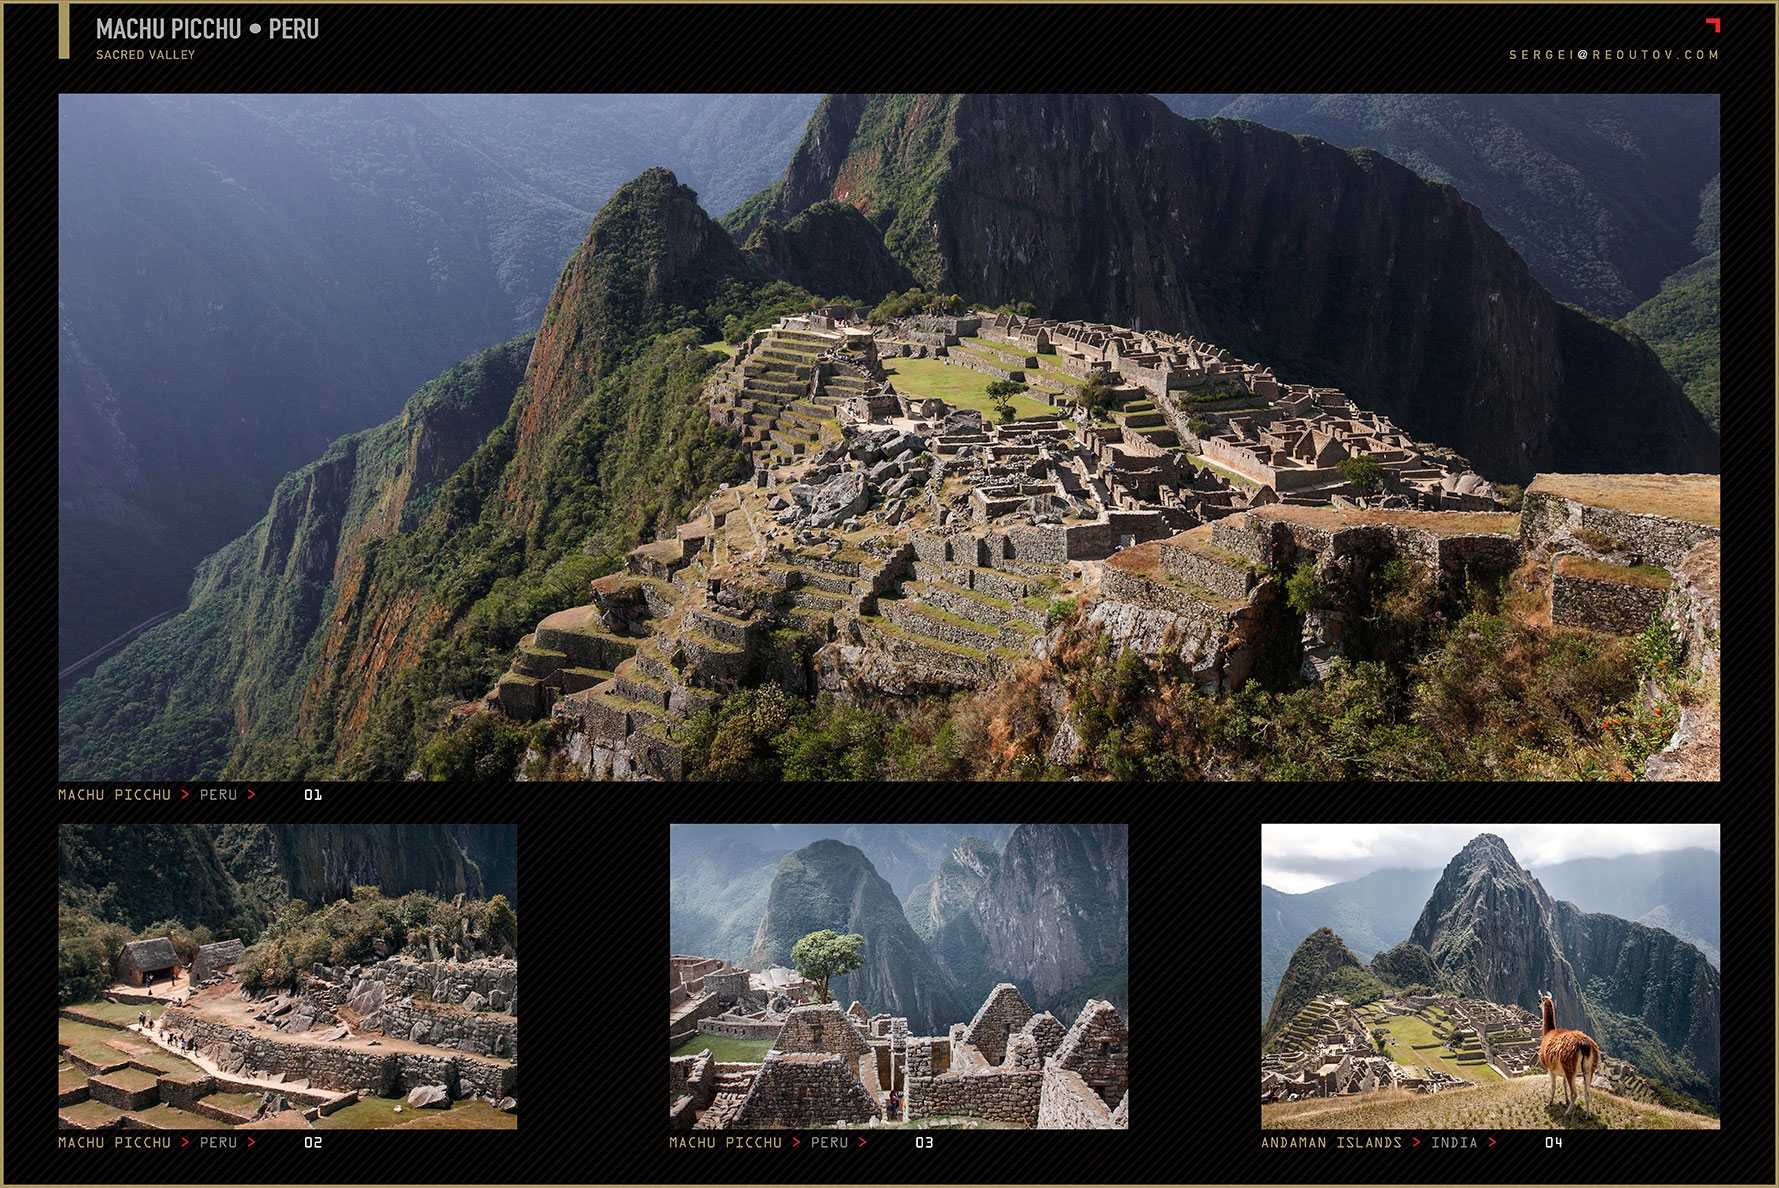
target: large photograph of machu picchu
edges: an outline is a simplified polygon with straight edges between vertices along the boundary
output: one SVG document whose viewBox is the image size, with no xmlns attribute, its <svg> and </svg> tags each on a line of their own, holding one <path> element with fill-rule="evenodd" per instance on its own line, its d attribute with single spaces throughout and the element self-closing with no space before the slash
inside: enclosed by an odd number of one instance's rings
<svg viewBox="0 0 1779 1188">
<path fill-rule="evenodd" d="M 1661 1129 L 1722 1127 L 1719 825 L 1598 826 L 1282 825 L 1262 826 L 1262 1127 L 1272 1129 Z"/>
<path fill-rule="evenodd" d="M 674 1131 L 763 1128 L 1128 1129 L 1128 825 L 677 824 L 670 827 L 670 1126 Z"/>
<path fill-rule="evenodd" d="M 74 1130 L 227 1131 L 265 1129 L 516 1129 L 516 827 L 512 825 L 124 825 L 83 823 L 60 825 L 58 971 L 59 1127 Z"/>
<path fill-rule="evenodd" d="M 1717 95 L 1074 95 L 881 93 L 761 96 L 62 96 L 59 775 L 64 779 L 1216 779 L 1569 780 L 1716 779 L 1720 771 L 1719 114 Z M 278 245 L 239 260 L 218 242 Z M 162 246 L 120 277 L 139 240 Z"/>
</svg>

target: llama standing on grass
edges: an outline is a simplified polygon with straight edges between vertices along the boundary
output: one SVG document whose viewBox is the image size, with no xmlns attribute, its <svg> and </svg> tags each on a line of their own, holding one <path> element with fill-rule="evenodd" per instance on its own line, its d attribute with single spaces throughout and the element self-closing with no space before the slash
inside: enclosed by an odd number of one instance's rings
<svg viewBox="0 0 1779 1188">
<path fill-rule="evenodd" d="M 1563 1077 L 1568 1108 L 1567 1113 L 1572 1113 L 1576 1095 L 1572 1079 L 1579 1073 L 1582 1083 L 1582 1095 L 1587 1113 L 1592 1114 L 1589 1087 L 1591 1079 L 1600 1066 L 1601 1050 L 1593 1039 L 1580 1030 L 1556 1029 L 1553 1000 L 1547 991 L 1540 995 L 1543 1018 L 1543 1036 L 1539 1051 L 1539 1062 L 1551 1075 L 1551 1093 L 1547 1105 L 1554 1105 L 1556 1079 L 1560 1070 Z"/>
</svg>

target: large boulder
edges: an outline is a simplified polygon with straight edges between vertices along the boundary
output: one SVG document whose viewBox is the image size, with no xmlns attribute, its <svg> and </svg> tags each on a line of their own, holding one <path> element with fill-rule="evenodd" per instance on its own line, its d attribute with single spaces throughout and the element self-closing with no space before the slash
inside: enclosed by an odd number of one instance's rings
<svg viewBox="0 0 1779 1188">
<path fill-rule="evenodd" d="M 361 1016 L 367 1016 L 382 1006 L 386 999 L 386 988 L 381 981 L 362 979 L 348 996 L 346 1005 Z"/>
<path fill-rule="evenodd" d="M 828 527 L 869 509 L 869 495 L 864 474 L 854 471 L 837 476 L 818 489 L 811 505 L 811 524 L 815 527 Z"/>
<path fill-rule="evenodd" d="M 516 1099 L 511 1096 L 500 1099 L 497 1108 L 504 1112 L 516 1114 Z"/>
<path fill-rule="evenodd" d="M 407 1103 L 411 1108 L 448 1108 L 450 1099 L 446 1086 L 441 1083 L 417 1087 L 408 1094 Z"/>
<path fill-rule="evenodd" d="M 314 1022 L 313 1018 L 307 1015 L 292 1015 L 288 1027 L 288 1031 L 293 1034 L 299 1034 L 308 1031 Z"/>
<path fill-rule="evenodd" d="M 473 1012 L 481 1010 L 487 1001 L 479 992 L 472 991 L 464 999 L 462 1004 L 465 1010 Z"/>
</svg>

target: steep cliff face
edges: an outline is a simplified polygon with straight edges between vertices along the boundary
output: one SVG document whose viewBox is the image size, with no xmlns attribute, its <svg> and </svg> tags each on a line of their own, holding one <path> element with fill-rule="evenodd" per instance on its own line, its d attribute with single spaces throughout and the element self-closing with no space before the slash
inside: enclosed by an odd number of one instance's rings
<svg viewBox="0 0 1779 1188">
<path fill-rule="evenodd" d="M 622 186 L 592 222 L 586 239 L 565 267 L 541 324 L 528 373 L 528 396 L 519 409 L 512 466 L 504 478 L 505 497 L 520 507 L 520 519 L 528 524 L 541 510 L 545 449 L 587 397 L 594 382 L 628 358 L 643 339 L 683 323 L 691 309 L 701 304 L 724 276 L 742 276 L 750 269 L 733 240 L 699 208 L 696 194 L 666 169 L 655 168 Z"/>
<path fill-rule="evenodd" d="M 1345 151 L 1242 121 L 1184 121 L 1154 99 L 1128 96 L 840 96 L 823 105 L 779 189 L 775 217 L 814 197 L 850 202 L 883 231 L 886 245 L 925 285 L 987 302 L 1032 300 L 1045 314 L 1196 333 L 1247 358 L 1273 363 L 1287 380 L 1340 385 L 1363 404 L 1390 414 L 1417 437 L 1454 446 L 1491 477 L 1524 482 L 1536 471 L 1610 459 L 1610 470 L 1716 470 L 1718 440 L 1645 348 L 1551 299 L 1505 242 L 1459 194 L 1369 150 Z"/>
<path fill-rule="evenodd" d="M 980 891 L 967 917 L 982 942 L 985 966 L 1030 994 L 1033 1009 L 1069 1008 L 1068 1003 L 1086 992 L 1122 1007 L 1128 1006 L 1128 825 L 1024 824 L 1013 833 L 987 886 Z"/>
<path fill-rule="evenodd" d="M 1595 1029 L 1575 973 L 1553 924 L 1553 902 L 1517 862 L 1502 839 L 1486 833 L 1475 838 L 1448 863 L 1408 941 L 1426 949 L 1439 971 L 1467 994 L 1538 1011 L 1540 991 L 1551 993 L 1558 1026 L 1591 1032 Z"/>
<path fill-rule="evenodd" d="M 323 457 L 282 480 L 261 523 L 198 566 L 186 612 L 144 633 L 71 693 L 61 707 L 61 771 L 66 779 L 83 775 L 180 778 L 219 774 L 236 744 L 256 725 L 269 731 L 288 729 L 311 676 L 307 654 L 314 640 L 345 633 L 340 607 L 352 601 L 368 544 L 421 513 L 438 493 L 441 475 L 456 469 L 507 414 L 531 344 L 523 339 L 484 352 L 456 366 L 412 396 L 399 420 L 336 441 Z"/>
<path fill-rule="evenodd" d="M 892 291 L 902 291 L 914 285 L 913 276 L 886 251 L 881 235 L 855 207 L 825 200 L 782 224 L 770 219 L 758 225 L 744 245 L 746 256 L 770 275 L 831 298 L 848 297 L 873 304 Z"/>
<path fill-rule="evenodd" d="M 1298 945 L 1287 965 L 1263 1027 L 1263 1047 L 1321 992 L 1339 993 L 1345 984 L 1335 985 L 1336 976 L 1348 970 L 1347 978 L 1363 973 L 1365 968 L 1333 930 L 1323 927 L 1315 930 Z"/>
<path fill-rule="evenodd" d="M 1606 1053 L 1634 1059 L 1647 1072 L 1649 1061 L 1624 1049 L 1637 1046 L 1641 1028 L 1646 1028 L 1672 1053 L 1691 1065 L 1709 1084 L 1708 1089 L 1668 1070 L 1665 1075 L 1682 1089 L 1714 1105 L 1719 1104 L 1721 1023 L 1719 974 L 1697 947 L 1667 932 L 1606 914 L 1585 913 L 1564 900 L 1552 904 L 1557 934 L 1606 1033 L 1598 1037 Z"/>
<path fill-rule="evenodd" d="M 860 1000 L 872 1012 L 906 1016 L 915 1034 L 942 1034 L 952 1024 L 970 1018 L 949 979 L 939 970 L 908 923 L 888 883 L 879 876 L 861 850 L 837 841 L 823 840 L 793 852 L 783 859 L 773 880 L 748 963 L 756 969 L 772 963 L 792 966 L 791 949 L 802 936 L 824 929 L 863 936 L 862 968 L 830 982 L 830 993 L 838 1001 Z"/>
<path fill-rule="evenodd" d="M 952 919 L 971 908 L 980 889 L 986 885 L 999 863 L 999 855 L 991 843 L 976 837 L 966 837 L 942 860 L 932 879 L 912 890 L 904 906 L 910 925 L 923 941 L 931 943 Z"/>
</svg>

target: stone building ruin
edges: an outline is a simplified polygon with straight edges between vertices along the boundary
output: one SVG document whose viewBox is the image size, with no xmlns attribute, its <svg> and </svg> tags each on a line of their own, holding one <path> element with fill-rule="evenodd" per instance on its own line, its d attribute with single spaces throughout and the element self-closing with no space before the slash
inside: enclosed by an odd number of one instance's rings
<svg viewBox="0 0 1779 1188">
<path fill-rule="evenodd" d="M 669 1114 L 672 1127 L 700 1129 L 863 1124 L 886 1118 L 889 1093 L 901 1092 L 907 1119 L 946 1116 L 987 1119 L 1036 1128 L 1128 1128 L 1128 1032 L 1121 1015 L 1110 1003 L 1090 1000 L 1068 1030 L 1048 1012 L 1033 1014 L 1015 985 L 1003 982 L 992 991 L 969 1023 L 953 1024 L 945 1036 L 909 1036 L 906 1018 L 870 1014 L 856 1001 L 843 1013 L 836 1002 L 760 1012 L 758 1021 L 775 1032 L 774 1044 L 759 1064 L 713 1062 L 709 1050 L 671 1059 L 670 1089 L 679 1096 Z M 736 1016 L 719 1014 L 700 1021 L 699 1030 L 715 1031 Z"/>
</svg>

